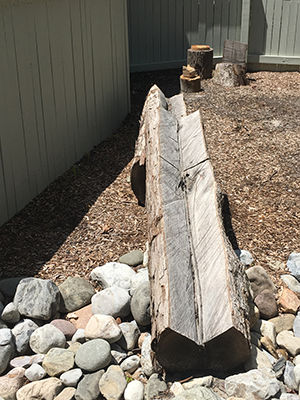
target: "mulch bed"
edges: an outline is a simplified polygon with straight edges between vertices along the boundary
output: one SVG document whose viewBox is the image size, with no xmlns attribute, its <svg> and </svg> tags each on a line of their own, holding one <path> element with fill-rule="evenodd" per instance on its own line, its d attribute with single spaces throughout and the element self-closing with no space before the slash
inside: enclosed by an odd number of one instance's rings
<svg viewBox="0 0 300 400">
<path fill-rule="evenodd" d="M 217 180 L 225 196 L 225 209 L 226 228 L 234 247 L 249 250 L 255 259 L 255 263 L 265 267 L 279 286 L 283 268 L 275 271 L 269 269 L 271 259 L 286 263 L 290 252 L 300 252 L 300 72 L 258 72 L 248 73 L 249 85 L 230 89 L 214 85 L 212 80 L 202 81 L 202 92 L 185 96 L 188 113 L 200 109 L 203 119 L 207 144 Z M 152 84 L 157 84 L 168 97 L 179 93 L 179 81 L 180 70 L 137 73 L 131 75 L 131 91 L 132 111 L 112 136 L 97 146 L 64 174 L 56 180 L 20 212 L 0 228 L 0 279 L 18 276 L 34 276 L 52 280 L 58 284 L 70 276 L 88 277 L 92 269 L 110 261 L 117 261 L 121 255 L 135 249 L 144 251 L 147 238 L 147 217 L 145 208 L 139 206 L 130 188 L 129 179 L 135 141 L 138 135 L 139 119 L 145 98 Z"/>
</svg>

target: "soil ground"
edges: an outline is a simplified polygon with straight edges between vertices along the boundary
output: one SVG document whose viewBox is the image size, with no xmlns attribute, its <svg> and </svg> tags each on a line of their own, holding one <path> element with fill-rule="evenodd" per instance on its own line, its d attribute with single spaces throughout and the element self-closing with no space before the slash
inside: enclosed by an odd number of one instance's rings
<svg viewBox="0 0 300 400">
<path fill-rule="evenodd" d="M 300 252 L 300 72 L 256 72 L 247 74 L 250 83 L 246 86 L 228 89 L 214 84 L 212 80 L 203 81 L 201 93 L 185 95 L 188 113 L 201 109 L 207 143 L 216 178 L 227 201 L 225 217 L 228 234 L 234 247 L 249 250 L 255 259 L 254 264 L 264 266 L 271 275 L 277 285 L 281 286 L 280 277 L 290 252 Z M 147 238 L 147 217 L 145 208 L 139 207 L 130 187 L 129 175 L 139 126 L 139 119 L 145 98 L 151 86 L 156 83 L 167 97 L 178 94 L 180 69 L 131 74 L 131 112 L 112 136 L 97 146 L 64 174 L 57 179 L 13 218 L 0 227 L 0 279 L 18 276 L 34 276 L 52 280 L 58 284 L 71 275 L 88 278 L 92 269 L 110 261 L 117 261 L 121 255 L 135 249 L 144 251 Z M 272 259 L 284 263 L 274 267 Z"/>
</svg>

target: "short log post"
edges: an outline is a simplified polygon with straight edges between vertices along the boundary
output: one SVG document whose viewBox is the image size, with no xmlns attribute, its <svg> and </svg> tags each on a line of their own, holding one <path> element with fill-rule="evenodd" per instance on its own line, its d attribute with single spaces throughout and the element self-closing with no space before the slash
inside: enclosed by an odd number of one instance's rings
<svg viewBox="0 0 300 400">
<path fill-rule="evenodd" d="M 215 69 L 213 79 L 214 83 L 227 87 L 234 87 L 247 84 L 246 73 L 246 66 L 233 63 L 217 63 Z"/>
<path fill-rule="evenodd" d="M 213 48 L 198 50 L 194 50 L 195 47 L 190 48 L 192 49 L 188 49 L 187 62 L 191 67 L 195 68 L 195 69 L 197 73 L 201 78 L 202 79 L 209 79 L 212 77 L 213 57 Z"/>
<path fill-rule="evenodd" d="M 206 148 L 201 119 L 199 111 L 185 117 L 182 94 L 166 101 L 158 86 L 153 86 L 148 94 L 143 110 L 140 137 L 137 143 L 137 160 L 141 153 L 146 161 L 146 204 L 148 216 L 149 242 L 149 270 L 151 297 L 152 348 L 160 365 L 168 372 L 187 372 L 229 371 L 244 363 L 250 355 L 249 325 L 247 320 L 248 304 L 248 284 L 243 266 L 235 254 L 224 232 L 221 214 L 222 197 L 213 175 L 212 167 Z M 141 142 L 145 146 L 142 151 Z"/>
</svg>

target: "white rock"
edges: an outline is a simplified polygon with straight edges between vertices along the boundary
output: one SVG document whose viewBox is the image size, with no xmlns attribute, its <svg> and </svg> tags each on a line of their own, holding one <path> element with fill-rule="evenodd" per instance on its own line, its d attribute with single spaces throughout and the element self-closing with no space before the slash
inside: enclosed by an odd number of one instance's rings
<svg viewBox="0 0 300 400">
<path fill-rule="evenodd" d="M 282 275 L 280 276 L 283 282 L 286 283 L 289 288 L 290 289 L 295 292 L 298 293 L 300 293 L 300 284 L 299 282 L 294 276 L 290 275 Z"/>
<path fill-rule="evenodd" d="M 63 373 L 60 377 L 60 380 L 65 386 L 70 387 L 76 387 L 79 381 L 83 374 L 82 370 L 80 368 L 76 368 Z"/>
<path fill-rule="evenodd" d="M 54 347 L 65 348 L 66 343 L 66 339 L 63 333 L 59 329 L 54 326 L 50 324 L 45 325 L 40 327 L 35 330 L 30 337 L 29 344 L 31 348 L 35 353 L 39 353 L 46 354 L 50 349 Z"/>
<path fill-rule="evenodd" d="M 95 268 L 91 273 L 91 279 L 99 281 L 104 289 L 113 286 L 117 286 L 121 288 L 129 290 L 130 288 L 132 278 L 136 273 L 129 265 L 115 262 L 110 262 L 102 266 Z"/>
<path fill-rule="evenodd" d="M 191 380 L 182 384 L 183 388 L 186 390 L 196 386 L 200 386 L 211 387 L 213 382 L 213 376 L 206 376 L 204 377 L 191 379 Z"/>
<path fill-rule="evenodd" d="M 134 381 L 129 382 L 125 390 L 124 395 L 124 399 L 127 400 L 143 400 L 144 394 L 144 386 L 141 381 L 136 380 L 132 380 Z"/>
<path fill-rule="evenodd" d="M 127 350 L 131 350 L 135 348 L 139 337 L 140 335 L 140 330 L 135 320 L 132 320 L 134 321 L 121 323 L 119 326 L 122 332 L 122 335 L 118 343 L 123 349 Z"/>
<path fill-rule="evenodd" d="M 121 364 L 120 366 L 124 372 L 127 372 L 131 374 L 140 366 L 140 357 L 139 357 L 136 355 L 132 355 L 124 360 Z"/>
<path fill-rule="evenodd" d="M 134 293 L 134 292 L 139 285 L 144 282 L 149 281 L 149 277 L 148 268 L 140 268 L 135 275 L 131 278 L 130 293 L 131 297 Z"/>
<path fill-rule="evenodd" d="M 29 319 L 24 319 L 24 320 L 18 323 L 13 327 L 12 332 L 12 333 L 14 337 L 15 345 L 17 353 L 21 355 L 28 354 L 29 346 L 29 341 L 32 334 L 38 327 L 38 325 L 33 321 Z"/>
<path fill-rule="evenodd" d="M 71 340 L 71 342 L 76 343 L 74 342 L 84 343 L 85 341 L 85 329 L 80 328 L 78 329 L 77 330 L 73 336 Z"/>
<path fill-rule="evenodd" d="M 54 378 L 50 378 L 44 379 L 40 381 L 32 382 L 24 386 L 18 390 L 17 395 L 17 400 L 41 399 L 46 400 L 53 400 L 63 389 L 63 385 L 58 378 L 52 377 Z"/>
<path fill-rule="evenodd" d="M 8 303 L 3 310 L 1 317 L 2 320 L 10 324 L 14 324 L 20 321 L 20 314 L 16 306 L 15 306 L 13 302 L 9 303 Z"/>
<path fill-rule="evenodd" d="M 12 334 L 11 329 L 7 328 L 2 328 L 4 329 L 0 329 L 0 346 L 4 346 L 11 343 L 12 341 Z"/>
<path fill-rule="evenodd" d="M 152 352 L 151 345 L 151 334 L 147 333 L 143 342 L 141 350 L 141 366 L 142 370 L 148 377 L 152 375 L 154 373 L 154 369 L 151 358 L 151 350 Z"/>
<path fill-rule="evenodd" d="M 27 370 L 26 368 L 25 374 L 26 378 L 30 381 L 38 381 L 44 378 L 47 374 L 43 367 L 38 364 L 32 364 Z"/>
<path fill-rule="evenodd" d="M 296 356 L 293 360 L 293 362 L 295 366 L 299 364 L 300 364 L 300 354 Z"/>
<path fill-rule="evenodd" d="M 109 315 L 104 315 L 96 314 L 91 317 L 86 326 L 85 331 L 85 339 L 93 339 L 100 338 L 108 341 L 109 343 L 113 343 L 117 341 L 121 338 L 122 334 L 121 328 L 119 326 L 116 321 L 113 317 Z"/>
<path fill-rule="evenodd" d="M 236 254 L 239 258 L 242 263 L 243 264 L 249 266 L 247 265 L 251 265 L 254 260 L 254 259 L 249 251 L 237 249 L 238 250 L 234 250 Z"/>
<path fill-rule="evenodd" d="M 170 388 L 171 393 L 175 396 L 176 396 L 181 393 L 185 390 L 180 382 L 174 382 Z"/>
<path fill-rule="evenodd" d="M 116 286 L 112 286 L 99 292 L 92 297 L 92 314 L 95 315 L 95 314 L 110 315 L 114 317 L 126 317 L 130 312 L 130 302 L 131 298 L 127 290 Z"/>
<path fill-rule="evenodd" d="M 295 357 L 296 355 L 300 353 L 300 338 L 296 337 L 294 337 L 294 335 L 292 331 L 283 331 L 278 334 L 276 339 L 277 341 L 278 346 L 285 348 L 291 355 Z"/>
<path fill-rule="evenodd" d="M 252 327 L 252 331 L 260 333 L 263 336 L 268 336 L 276 347 L 276 328 L 274 324 L 272 322 L 264 320 L 259 319 L 256 324 Z"/>
</svg>

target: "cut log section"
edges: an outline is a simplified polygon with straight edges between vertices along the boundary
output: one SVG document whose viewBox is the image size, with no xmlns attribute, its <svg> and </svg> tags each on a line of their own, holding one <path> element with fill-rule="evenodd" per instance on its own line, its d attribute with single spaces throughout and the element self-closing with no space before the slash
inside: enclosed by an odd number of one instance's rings
<svg viewBox="0 0 300 400">
<path fill-rule="evenodd" d="M 213 79 L 214 83 L 227 87 L 234 87 L 247 84 L 246 71 L 246 66 L 232 63 L 217 63 L 215 69 Z"/>
<path fill-rule="evenodd" d="M 186 93 L 190 93 L 199 92 L 201 89 L 201 80 L 200 76 L 196 76 L 192 78 L 188 77 L 186 77 L 182 74 L 180 77 L 180 84 L 181 92 Z"/>
<path fill-rule="evenodd" d="M 137 145 L 138 153 L 144 153 L 146 160 L 146 204 L 148 215 L 149 239 L 149 270 L 151 294 L 152 330 L 152 347 L 156 354 L 156 359 L 167 372 L 229 371 L 242 364 L 248 359 L 250 347 L 248 318 L 248 284 L 243 266 L 235 254 L 225 234 L 220 213 L 222 196 L 214 178 L 212 167 L 206 148 L 199 111 L 185 117 L 182 95 L 170 100 L 168 106 L 162 93 L 157 86 L 152 86 L 144 105 L 139 143 L 144 143 L 144 149 Z"/>
<path fill-rule="evenodd" d="M 187 59 L 187 63 L 196 70 L 197 74 L 202 78 L 200 79 L 209 79 L 212 77 L 213 57 L 213 50 L 214 49 L 210 48 L 207 50 L 194 50 L 191 48 L 192 49 L 188 49 Z"/>
</svg>

